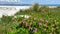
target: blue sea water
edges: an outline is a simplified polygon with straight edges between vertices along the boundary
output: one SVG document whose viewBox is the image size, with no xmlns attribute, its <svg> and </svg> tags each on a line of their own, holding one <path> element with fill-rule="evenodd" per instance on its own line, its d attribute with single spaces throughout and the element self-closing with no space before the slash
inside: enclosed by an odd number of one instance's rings
<svg viewBox="0 0 60 34">
<path fill-rule="evenodd" d="M 0 4 L 0 6 L 32 6 L 32 4 Z M 60 6 L 60 4 L 38 4 L 41 6 Z"/>
</svg>

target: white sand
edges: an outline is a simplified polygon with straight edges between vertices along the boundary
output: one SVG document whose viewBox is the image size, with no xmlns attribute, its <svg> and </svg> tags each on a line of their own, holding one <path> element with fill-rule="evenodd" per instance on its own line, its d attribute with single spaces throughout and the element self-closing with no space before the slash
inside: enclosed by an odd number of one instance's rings
<svg viewBox="0 0 60 34">
<path fill-rule="evenodd" d="M 0 6 L 0 17 L 1 19 L 2 15 L 8 16 L 12 16 L 13 15 L 21 9 L 27 9 L 32 6 Z M 54 6 L 48 6 L 51 8 L 57 8 Z"/>
<path fill-rule="evenodd" d="M 13 15 L 21 9 L 27 9 L 31 6 L 0 6 L 0 17 L 2 17 L 2 15 L 8 16 L 12 16 Z"/>
</svg>

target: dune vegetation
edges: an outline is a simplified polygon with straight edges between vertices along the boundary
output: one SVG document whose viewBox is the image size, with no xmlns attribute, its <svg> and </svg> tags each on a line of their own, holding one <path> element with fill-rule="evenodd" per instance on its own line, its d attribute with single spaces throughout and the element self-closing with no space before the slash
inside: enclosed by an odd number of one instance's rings
<svg viewBox="0 0 60 34">
<path fill-rule="evenodd" d="M 50 8 L 47 6 L 42 6 L 41 8 L 39 4 L 32 4 L 34 5 L 29 8 L 30 9 L 21 10 L 18 12 L 13 16 L 4 16 L 1 18 L 0 19 L 0 34 L 60 34 L 60 7 L 54 8 Z"/>
</svg>

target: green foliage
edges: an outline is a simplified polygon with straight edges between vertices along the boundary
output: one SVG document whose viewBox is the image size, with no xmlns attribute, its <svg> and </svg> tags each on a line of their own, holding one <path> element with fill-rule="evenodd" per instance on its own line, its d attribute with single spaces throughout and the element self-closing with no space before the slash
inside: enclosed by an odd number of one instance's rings
<svg viewBox="0 0 60 34">
<path fill-rule="evenodd" d="M 33 11 L 38 12 L 39 9 L 39 7 L 40 9 L 39 4 L 35 3 L 34 5 L 33 3 Z"/>
<path fill-rule="evenodd" d="M 0 33 L 3 34 L 60 34 L 60 7 L 56 8 L 48 8 L 48 6 L 44 6 L 40 7 L 39 6 L 37 3 L 35 4 L 31 7 L 30 8 L 25 10 L 21 10 L 14 15 L 15 16 L 3 16 L 0 20 Z M 30 15 L 31 17 L 30 18 L 26 18 L 18 16 L 19 15 Z M 16 16 L 16 18 L 13 17 Z M 35 19 L 34 20 L 34 18 L 35 18 Z"/>
</svg>

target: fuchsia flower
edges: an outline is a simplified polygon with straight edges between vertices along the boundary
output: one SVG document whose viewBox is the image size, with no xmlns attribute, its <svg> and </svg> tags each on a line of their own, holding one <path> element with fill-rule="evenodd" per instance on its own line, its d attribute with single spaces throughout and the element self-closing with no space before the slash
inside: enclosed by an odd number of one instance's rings
<svg viewBox="0 0 60 34">
<path fill-rule="evenodd" d="M 45 20 L 45 22 L 48 22 L 48 20 Z"/>
<path fill-rule="evenodd" d="M 33 28 L 35 29 L 32 31 L 36 33 L 37 32 L 37 28 Z"/>
<path fill-rule="evenodd" d="M 34 20 L 37 20 L 37 18 L 34 18 Z"/>
<path fill-rule="evenodd" d="M 44 21 L 43 18 L 40 18 L 41 21 Z"/>
</svg>

